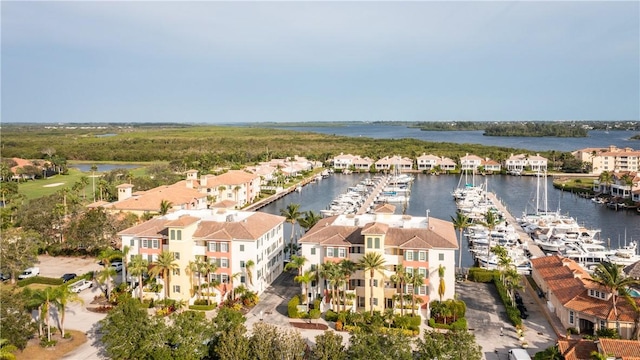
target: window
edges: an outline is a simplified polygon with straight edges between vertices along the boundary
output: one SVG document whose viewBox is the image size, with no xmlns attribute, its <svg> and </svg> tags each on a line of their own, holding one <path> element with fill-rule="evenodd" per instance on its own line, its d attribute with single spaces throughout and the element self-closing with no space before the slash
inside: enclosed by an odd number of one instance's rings
<svg viewBox="0 0 640 360">
<path fill-rule="evenodd" d="M 592 289 L 589 290 L 589 295 L 593 297 L 594 295 L 594 290 Z"/>
<path fill-rule="evenodd" d="M 173 292 L 176 293 L 180 293 L 181 290 L 179 285 L 173 285 Z"/>
<path fill-rule="evenodd" d="M 606 293 L 605 292 L 601 292 L 600 297 L 601 299 L 605 299 L 606 297 Z"/>
<path fill-rule="evenodd" d="M 333 257 L 334 255 L 334 249 L 331 247 L 327 247 L 326 250 L 326 256 L 329 257 Z"/>
<path fill-rule="evenodd" d="M 374 298 L 376 297 L 372 298 L 373 304 L 373 306 L 377 306 L 378 304 L 378 298 Z"/>
<path fill-rule="evenodd" d="M 377 287 L 378 285 L 378 280 L 376 279 L 371 280 L 373 281 L 373 287 Z"/>
<path fill-rule="evenodd" d="M 171 229 L 170 232 L 170 240 L 182 240 L 181 236 L 182 232 L 180 229 Z"/>
<path fill-rule="evenodd" d="M 221 265 L 219 265 L 223 268 L 228 268 L 228 259 L 226 258 L 222 258 L 221 261 Z"/>
<path fill-rule="evenodd" d="M 411 267 L 406 267 L 405 270 L 406 274 L 411 275 L 415 274 L 414 273 L 414 269 Z"/>
<path fill-rule="evenodd" d="M 444 253 L 440 253 L 438 254 L 439 256 L 439 261 L 444 261 Z"/>
<path fill-rule="evenodd" d="M 245 251 L 245 247 L 242 243 L 239 248 L 240 253 L 241 252 L 244 252 Z"/>
<path fill-rule="evenodd" d="M 224 242 L 222 243 L 220 243 L 220 252 L 226 252 L 224 253 L 228 252 L 228 243 Z"/>
<path fill-rule="evenodd" d="M 405 251 L 405 260 L 410 261 L 414 260 L 413 259 L 413 252 L 411 251 Z"/>
<path fill-rule="evenodd" d="M 600 329 L 605 329 L 606 327 L 606 322 L 604 320 L 600 320 Z"/>
<path fill-rule="evenodd" d="M 245 265 L 245 261 L 240 261 L 240 268 L 245 268 L 246 266 Z"/>
<path fill-rule="evenodd" d="M 380 238 L 375 238 L 375 247 L 376 249 L 380 249 Z"/>
<path fill-rule="evenodd" d="M 338 256 L 342 258 L 345 258 L 346 256 L 346 249 L 344 248 L 339 248 L 338 251 Z"/>
<path fill-rule="evenodd" d="M 316 248 L 311 248 L 311 255 L 316 255 Z"/>
<path fill-rule="evenodd" d="M 153 239 L 152 242 L 152 248 L 154 249 L 158 249 L 159 247 L 159 240 L 155 239 Z"/>
<path fill-rule="evenodd" d="M 180 276 L 180 269 L 178 268 L 172 270 L 172 275 L 175 276 Z"/>
<path fill-rule="evenodd" d="M 173 252 L 174 259 L 176 260 L 180 260 L 180 253 L 178 252 Z"/>
<path fill-rule="evenodd" d="M 426 261 L 426 252 L 424 251 L 420 251 L 419 254 L 419 261 L 423 262 Z"/>
<path fill-rule="evenodd" d="M 373 248 L 373 239 L 369 237 L 368 239 L 367 237 L 367 248 Z"/>
<path fill-rule="evenodd" d="M 130 245 L 132 248 L 135 244 L 135 241 L 136 240 L 132 239 L 130 241 Z"/>
<path fill-rule="evenodd" d="M 364 307 L 365 305 L 365 298 L 360 296 L 358 296 L 358 307 Z"/>
<path fill-rule="evenodd" d="M 142 239 L 142 243 L 141 247 L 144 248 L 149 248 L 149 240 L 147 239 Z"/>
<path fill-rule="evenodd" d="M 419 268 L 418 271 L 418 273 L 426 278 L 427 276 L 427 272 L 426 268 Z"/>
<path fill-rule="evenodd" d="M 241 283 L 244 284 L 246 283 L 246 279 L 244 275 L 241 275 L 240 280 Z"/>
<path fill-rule="evenodd" d="M 569 311 L 569 322 L 570 324 L 574 324 L 574 313 L 573 311 Z"/>
</svg>

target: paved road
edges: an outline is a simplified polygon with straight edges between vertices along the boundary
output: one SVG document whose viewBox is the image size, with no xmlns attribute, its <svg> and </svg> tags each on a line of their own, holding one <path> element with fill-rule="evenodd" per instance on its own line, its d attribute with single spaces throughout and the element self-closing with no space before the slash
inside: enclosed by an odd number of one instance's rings
<svg viewBox="0 0 640 360">
<path fill-rule="evenodd" d="M 504 360 L 508 359 L 508 349 L 517 348 L 521 346 L 514 327 L 508 319 L 505 308 L 494 285 L 467 281 L 456 283 L 456 292 L 467 305 L 467 311 L 466 316 L 469 328 L 475 334 L 477 343 L 482 347 L 482 351 L 485 359 L 490 360 L 499 359 Z M 521 290 L 520 293 L 527 308 L 529 316 L 523 323 L 525 327 L 525 340 L 530 346 L 527 350 L 531 357 L 536 353 L 554 345 L 557 340 L 553 329 L 546 319 L 542 311 L 529 293 Z"/>
</svg>

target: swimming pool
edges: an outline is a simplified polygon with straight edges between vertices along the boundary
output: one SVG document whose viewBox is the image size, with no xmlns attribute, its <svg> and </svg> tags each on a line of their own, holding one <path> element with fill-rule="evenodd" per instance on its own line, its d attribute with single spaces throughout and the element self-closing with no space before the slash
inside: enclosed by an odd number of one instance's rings
<svg viewBox="0 0 640 360">
<path fill-rule="evenodd" d="M 628 291 L 630 295 L 630 296 L 635 297 L 640 297 L 640 291 L 637 290 L 632 288 L 629 288 Z"/>
</svg>

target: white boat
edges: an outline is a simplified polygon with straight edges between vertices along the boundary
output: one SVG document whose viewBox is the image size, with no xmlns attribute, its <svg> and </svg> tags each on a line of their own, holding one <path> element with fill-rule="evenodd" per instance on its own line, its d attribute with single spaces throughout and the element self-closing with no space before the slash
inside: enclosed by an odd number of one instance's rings
<svg viewBox="0 0 640 360">
<path fill-rule="evenodd" d="M 614 254 L 607 257 L 607 259 L 609 262 L 624 266 L 633 264 L 636 262 L 640 261 L 640 255 L 637 254 L 637 242 L 633 241 L 628 245 L 627 245 L 622 248 L 615 250 Z"/>
</svg>

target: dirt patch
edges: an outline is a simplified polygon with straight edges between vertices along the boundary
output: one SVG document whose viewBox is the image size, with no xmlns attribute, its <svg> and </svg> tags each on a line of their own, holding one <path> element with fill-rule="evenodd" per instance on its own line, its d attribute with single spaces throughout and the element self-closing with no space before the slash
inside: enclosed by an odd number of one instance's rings
<svg viewBox="0 0 640 360">
<path fill-rule="evenodd" d="M 320 324 L 303 322 L 290 322 L 291 325 L 297 328 L 303 329 L 320 330 L 327 330 L 328 326 L 324 324 Z"/>
<path fill-rule="evenodd" d="M 62 358 L 64 354 L 68 353 L 87 341 L 87 338 L 85 334 L 79 331 L 73 330 L 64 330 L 72 335 L 70 339 L 63 339 L 57 334 L 52 336 L 52 340 L 58 340 L 56 346 L 49 348 L 45 348 L 41 347 L 37 338 L 29 341 L 26 348 L 21 352 L 19 351 L 15 353 L 17 360 L 30 360 L 34 359 L 45 360 L 53 360 Z"/>
</svg>

